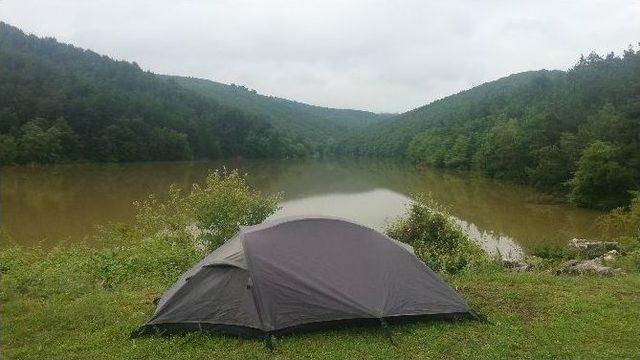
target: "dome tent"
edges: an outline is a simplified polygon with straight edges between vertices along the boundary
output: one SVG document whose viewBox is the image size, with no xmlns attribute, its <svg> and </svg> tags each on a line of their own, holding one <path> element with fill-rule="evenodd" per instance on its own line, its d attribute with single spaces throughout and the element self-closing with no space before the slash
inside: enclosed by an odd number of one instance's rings
<svg viewBox="0 0 640 360">
<path fill-rule="evenodd" d="M 384 325 L 384 319 L 420 315 L 475 314 L 460 296 L 414 255 L 413 249 L 374 230 L 344 219 L 328 217 L 293 217 L 242 228 L 238 233 L 190 269 L 160 298 L 152 318 L 137 331 L 137 335 L 178 330 L 213 330 L 245 336 L 264 336 L 313 324 L 324 324 L 340 320 L 377 319 Z"/>
</svg>

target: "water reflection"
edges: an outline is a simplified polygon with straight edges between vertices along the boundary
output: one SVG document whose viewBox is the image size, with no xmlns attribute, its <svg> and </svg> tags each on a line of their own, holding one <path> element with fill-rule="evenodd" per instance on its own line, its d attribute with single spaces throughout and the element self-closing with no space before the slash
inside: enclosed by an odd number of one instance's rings
<svg viewBox="0 0 640 360">
<path fill-rule="evenodd" d="M 377 189 L 365 192 L 345 194 L 329 194 L 306 197 L 283 202 L 282 209 L 270 218 L 277 218 L 295 215 L 326 215 L 347 218 L 372 227 L 379 230 L 384 230 L 389 223 L 401 215 L 409 202 L 409 198 L 401 194 L 384 189 Z"/>
<path fill-rule="evenodd" d="M 405 212 L 410 202 L 410 198 L 402 194 L 385 189 L 375 189 L 360 193 L 338 194 L 327 194 L 286 201 L 282 205 L 282 209 L 273 215 L 270 219 L 296 215 L 309 215 L 311 208 L 314 215 L 327 215 L 348 218 L 362 224 L 365 224 L 383 232 L 387 226 Z M 488 253 L 506 258 L 521 258 L 523 254 L 522 248 L 511 238 L 505 235 L 479 229 L 475 224 L 456 218 L 455 221 L 465 233 L 478 242 Z"/>
<path fill-rule="evenodd" d="M 597 235 L 592 225 L 594 219 L 600 213 L 553 203 L 545 196 L 529 188 L 489 180 L 466 174 L 453 174 L 430 170 L 418 171 L 407 164 L 382 161 L 362 160 L 319 161 L 312 160 L 292 161 L 230 161 L 213 162 L 144 163 L 115 165 L 84 164 L 35 167 L 0 167 L 0 179 L 1 221 L 16 241 L 25 244 L 43 243 L 49 245 L 64 241 L 76 241 L 90 233 L 93 226 L 110 221 L 129 221 L 133 215 L 132 202 L 143 198 L 150 193 L 162 194 L 172 182 L 186 189 L 194 182 L 201 182 L 209 170 L 222 167 L 237 168 L 249 174 L 249 182 L 260 190 L 268 192 L 283 191 L 286 198 L 282 210 L 275 216 L 311 213 L 346 217 L 380 229 L 403 211 L 409 194 L 417 192 L 430 192 L 437 201 L 448 206 L 466 230 L 485 243 L 488 248 L 498 246 L 501 252 L 515 251 L 510 244 L 519 244 L 528 249 L 538 246 L 563 244 L 572 237 L 593 237 Z"/>
</svg>

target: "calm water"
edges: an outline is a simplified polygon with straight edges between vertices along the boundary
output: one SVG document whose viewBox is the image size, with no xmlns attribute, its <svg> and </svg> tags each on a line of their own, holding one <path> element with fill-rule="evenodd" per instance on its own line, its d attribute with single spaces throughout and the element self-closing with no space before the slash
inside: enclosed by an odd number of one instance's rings
<svg viewBox="0 0 640 360">
<path fill-rule="evenodd" d="M 38 167 L 2 167 L 0 176 L 1 222 L 15 241 L 22 244 L 50 246 L 61 242 L 90 241 L 94 225 L 114 221 L 130 221 L 133 215 L 131 203 L 151 193 L 163 194 L 172 182 L 186 188 L 195 182 L 201 182 L 209 170 L 221 167 L 236 168 L 249 174 L 249 182 L 260 190 L 268 192 L 284 191 L 285 200 L 275 217 L 298 214 L 324 214 L 345 217 L 381 229 L 405 210 L 409 193 L 430 192 L 437 201 L 448 206 L 461 225 L 487 249 L 516 254 L 523 248 L 527 250 L 537 246 L 563 244 L 573 237 L 598 237 L 592 223 L 599 213 L 550 202 L 549 198 L 529 188 L 489 180 L 466 174 L 454 174 L 428 170 L 417 170 L 407 164 L 395 164 L 390 162 L 341 160 L 331 161 L 300 160 L 292 161 L 230 161 L 197 162 L 65 165 Z"/>
</svg>

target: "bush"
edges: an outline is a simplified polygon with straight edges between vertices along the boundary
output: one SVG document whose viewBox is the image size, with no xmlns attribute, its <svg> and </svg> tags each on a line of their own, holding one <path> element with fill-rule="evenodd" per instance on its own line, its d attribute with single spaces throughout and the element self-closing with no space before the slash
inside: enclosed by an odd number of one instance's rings
<svg viewBox="0 0 640 360">
<path fill-rule="evenodd" d="M 605 236 L 612 237 L 617 237 L 620 242 L 627 243 L 640 242 L 640 191 L 636 191 L 632 193 L 633 197 L 629 206 L 617 208 L 605 215 L 600 216 L 596 221 L 597 226 Z"/>
<path fill-rule="evenodd" d="M 6 135 L 0 134 L 0 164 L 9 164 L 14 162 L 18 156 L 17 145 L 15 138 L 10 135 Z"/>
<path fill-rule="evenodd" d="M 633 197 L 629 206 L 614 209 L 607 214 L 599 217 L 596 221 L 598 227 L 604 236 L 612 238 L 624 245 L 628 252 L 627 256 L 620 259 L 624 268 L 630 271 L 640 272 L 640 191 L 632 192 Z"/>
<path fill-rule="evenodd" d="M 624 165 L 623 155 L 619 147 L 607 142 L 595 141 L 584 150 L 577 165 L 577 169 L 573 177 L 568 183 L 571 188 L 569 199 L 571 203 L 579 206 L 603 209 L 609 209 L 629 203 L 630 196 L 627 191 L 633 188 L 633 178 L 628 167 Z"/>
<path fill-rule="evenodd" d="M 387 230 L 387 234 L 393 238 L 413 246 L 416 256 L 428 265 L 432 270 L 452 274 L 464 271 L 490 262 L 488 255 L 459 228 L 452 220 L 448 212 L 427 195 L 418 195 L 413 197 L 408 214 L 390 226 Z"/>
<path fill-rule="evenodd" d="M 144 201 L 135 203 L 138 210 L 136 221 L 138 230 L 142 232 L 141 236 L 159 236 L 169 239 L 174 242 L 188 242 L 193 243 L 202 250 L 213 250 L 238 231 L 240 226 L 259 224 L 279 208 L 280 194 L 270 195 L 264 195 L 249 188 L 244 177 L 236 171 L 229 172 L 223 171 L 212 171 L 206 178 L 204 186 L 194 184 L 190 193 L 184 194 L 177 186 L 171 186 L 166 201 L 160 201 L 152 195 Z"/>
</svg>

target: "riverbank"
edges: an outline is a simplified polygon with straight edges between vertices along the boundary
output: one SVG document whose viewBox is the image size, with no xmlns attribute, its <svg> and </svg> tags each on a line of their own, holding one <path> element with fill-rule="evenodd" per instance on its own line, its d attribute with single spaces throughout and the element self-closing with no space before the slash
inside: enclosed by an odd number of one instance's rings
<svg viewBox="0 0 640 360">
<path fill-rule="evenodd" d="M 2 320 L 1 353 L 7 359 L 130 359 L 164 358 L 181 359 L 246 358 L 335 358 L 465 358 L 484 359 L 507 358 L 634 358 L 640 353 L 636 336 L 640 331 L 640 274 L 637 257 L 630 257 L 631 262 L 619 260 L 625 273 L 610 277 L 556 275 L 552 270 L 564 255 L 554 254 L 528 272 L 513 272 L 479 252 L 458 230 L 439 213 L 429 211 L 430 207 L 416 207 L 390 231 L 401 240 L 410 241 L 418 255 L 460 292 L 473 308 L 486 316 L 489 323 L 470 320 L 442 320 L 392 325 L 393 346 L 379 328 L 344 328 L 313 333 L 289 335 L 276 339 L 276 353 L 270 353 L 259 340 L 196 333 L 183 336 L 130 338 L 129 334 L 148 319 L 155 308 L 153 301 L 171 285 L 180 274 L 236 230 L 239 224 L 259 223 L 278 208 L 279 197 L 260 194 L 250 189 L 242 177 L 232 173 L 210 175 L 204 185 L 185 194 L 174 187 L 163 202 L 151 197 L 136 205 L 136 222 L 131 225 L 107 225 L 97 235 L 105 247 L 97 248 L 77 244 L 50 249 L 10 246 L 3 249 L 0 260 L 1 268 L 0 316 Z M 433 249 L 445 246 L 447 250 L 435 256 Z"/>
</svg>

